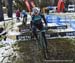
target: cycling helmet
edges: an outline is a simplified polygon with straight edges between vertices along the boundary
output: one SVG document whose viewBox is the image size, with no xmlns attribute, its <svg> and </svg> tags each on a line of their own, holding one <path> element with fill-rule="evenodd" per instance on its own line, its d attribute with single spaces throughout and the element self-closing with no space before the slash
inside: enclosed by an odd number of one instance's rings
<svg viewBox="0 0 75 63">
<path fill-rule="evenodd" d="M 40 8 L 36 7 L 35 6 L 32 10 L 33 15 L 34 14 L 38 13 L 39 15 L 40 11 Z"/>
</svg>

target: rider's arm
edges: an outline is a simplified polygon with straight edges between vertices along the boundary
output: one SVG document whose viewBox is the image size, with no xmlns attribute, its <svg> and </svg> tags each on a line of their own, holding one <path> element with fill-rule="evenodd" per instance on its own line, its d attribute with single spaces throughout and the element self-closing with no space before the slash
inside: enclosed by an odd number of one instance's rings
<svg viewBox="0 0 75 63">
<path fill-rule="evenodd" d="M 44 21 L 45 25 L 47 25 L 47 23 L 44 15 L 42 13 L 41 15 Z"/>
</svg>

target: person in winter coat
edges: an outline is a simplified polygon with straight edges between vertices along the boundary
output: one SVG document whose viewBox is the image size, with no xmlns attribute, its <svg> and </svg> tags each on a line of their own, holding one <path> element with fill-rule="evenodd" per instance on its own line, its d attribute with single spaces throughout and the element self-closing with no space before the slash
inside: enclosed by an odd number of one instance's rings
<svg viewBox="0 0 75 63">
<path fill-rule="evenodd" d="M 16 11 L 16 15 L 17 21 L 20 21 L 20 10 L 18 8 Z"/>
</svg>

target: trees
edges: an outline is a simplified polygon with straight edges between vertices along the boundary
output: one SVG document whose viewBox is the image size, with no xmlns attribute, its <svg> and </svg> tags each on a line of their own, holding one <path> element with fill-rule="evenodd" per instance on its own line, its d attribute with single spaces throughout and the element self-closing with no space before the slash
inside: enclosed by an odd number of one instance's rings
<svg viewBox="0 0 75 63">
<path fill-rule="evenodd" d="M 27 8 L 25 4 L 24 0 L 15 0 L 16 4 L 16 5 L 13 6 L 17 9 L 18 7 L 21 11 L 23 9 L 27 10 Z"/>
<path fill-rule="evenodd" d="M 3 21 L 4 19 L 3 13 L 2 4 L 2 0 L 0 0 L 0 21 Z"/>
</svg>

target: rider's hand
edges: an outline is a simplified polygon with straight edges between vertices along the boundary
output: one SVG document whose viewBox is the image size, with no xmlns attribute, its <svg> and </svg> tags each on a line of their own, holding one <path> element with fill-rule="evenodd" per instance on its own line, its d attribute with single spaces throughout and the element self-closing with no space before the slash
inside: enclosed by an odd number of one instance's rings
<svg viewBox="0 0 75 63">
<path fill-rule="evenodd" d="M 45 27 L 47 27 L 47 24 L 45 24 Z"/>
<path fill-rule="evenodd" d="M 47 24 L 45 24 L 45 28 L 47 31 L 48 27 Z"/>
</svg>

